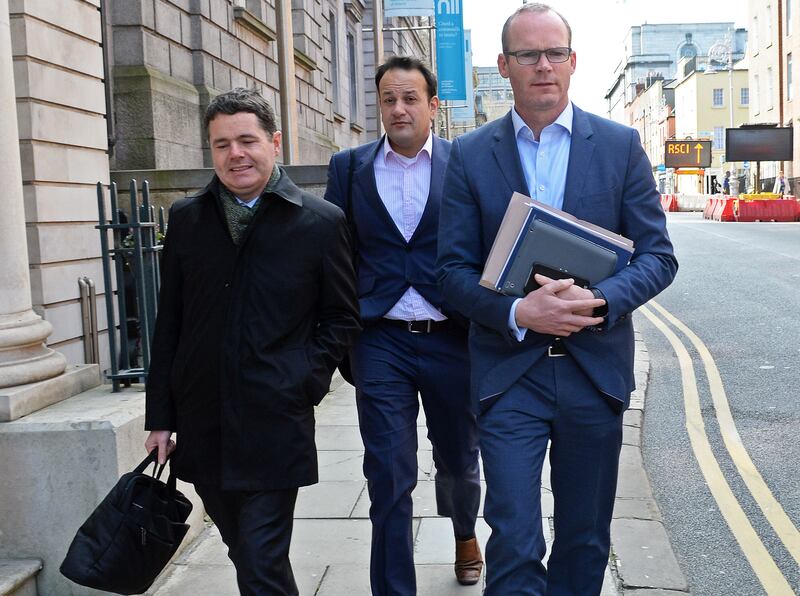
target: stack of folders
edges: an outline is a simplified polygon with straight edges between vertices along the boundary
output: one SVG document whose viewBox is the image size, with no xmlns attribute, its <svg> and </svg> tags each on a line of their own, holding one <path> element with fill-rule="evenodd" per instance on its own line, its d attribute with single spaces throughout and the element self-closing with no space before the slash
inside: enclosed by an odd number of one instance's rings
<svg viewBox="0 0 800 596">
<path fill-rule="evenodd" d="M 523 296 L 539 287 L 533 278 L 537 272 L 553 279 L 572 278 L 577 285 L 588 288 L 619 271 L 628 265 L 634 250 L 633 242 L 629 239 L 555 208 L 531 199 L 519 193 L 513 194 L 487 260 L 480 282 L 482 286 L 510 296 Z"/>
</svg>

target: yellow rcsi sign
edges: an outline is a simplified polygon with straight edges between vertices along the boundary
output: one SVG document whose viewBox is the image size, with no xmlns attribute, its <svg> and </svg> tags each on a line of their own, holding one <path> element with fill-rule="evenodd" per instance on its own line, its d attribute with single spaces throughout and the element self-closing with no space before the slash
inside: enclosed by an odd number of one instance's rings
<svg viewBox="0 0 800 596">
<path fill-rule="evenodd" d="M 667 140 L 665 147 L 665 166 L 668 168 L 680 168 L 684 167 L 707 168 L 711 166 L 712 152 L 712 144 L 710 140 Z"/>
</svg>

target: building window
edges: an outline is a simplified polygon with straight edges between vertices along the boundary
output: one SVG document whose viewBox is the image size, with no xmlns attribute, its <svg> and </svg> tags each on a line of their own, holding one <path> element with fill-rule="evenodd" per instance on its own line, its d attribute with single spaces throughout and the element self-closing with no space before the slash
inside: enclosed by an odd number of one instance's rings
<svg viewBox="0 0 800 596">
<path fill-rule="evenodd" d="M 713 149 L 717 149 L 721 150 L 724 149 L 724 145 L 725 127 L 714 127 Z"/>
<path fill-rule="evenodd" d="M 759 24 L 758 17 L 754 15 L 753 19 L 752 34 L 752 39 L 753 43 L 754 53 L 757 54 L 759 50 L 759 32 L 758 28 Z"/>
<path fill-rule="evenodd" d="M 792 53 L 788 53 L 786 61 L 786 79 L 787 101 L 791 101 L 793 97 L 793 68 Z"/>
<path fill-rule="evenodd" d="M 766 42 L 768 46 L 772 44 L 772 16 L 771 5 L 767 4 L 765 11 L 766 23 Z"/>
<path fill-rule="evenodd" d="M 359 120 L 358 101 L 358 71 L 356 59 L 357 58 L 355 38 L 353 34 L 348 31 L 347 38 L 347 46 L 349 66 L 350 82 L 350 122 L 356 122 Z"/>
<path fill-rule="evenodd" d="M 742 87 L 740 90 L 740 106 L 749 106 L 749 87 Z"/>
<path fill-rule="evenodd" d="M 329 28 L 331 51 L 331 68 L 332 98 L 333 108 L 335 112 L 341 112 L 340 101 L 340 85 L 339 62 L 339 53 L 338 30 L 335 12 L 330 12 Z"/>
<path fill-rule="evenodd" d="M 720 88 L 713 89 L 712 102 L 713 107 L 723 107 L 724 103 L 723 96 L 723 90 L 724 89 Z"/>
<path fill-rule="evenodd" d="M 792 0 L 788 0 L 783 4 L 785 4 L 786 10 L 785 21 L 786 19 L 786 34 L 787 36 L 792 34 Z"/>
<path fill-rule="evenodd" d="M 759 99 L 760 89 L 759 76 L 757 73 L 754 77 L 754 82 L 755 86 L 754 91 L 752 108 L 754 114 L 759 114 L 760 98 Z"/>
<path fill-rule="evenodd" d="M 774 89 L 773 72 L 772 67 L 767 67 L 767 83 L 768 87 L 767 98 L 767 110 L 773 109 L 774 105 Z"/>
</svg>

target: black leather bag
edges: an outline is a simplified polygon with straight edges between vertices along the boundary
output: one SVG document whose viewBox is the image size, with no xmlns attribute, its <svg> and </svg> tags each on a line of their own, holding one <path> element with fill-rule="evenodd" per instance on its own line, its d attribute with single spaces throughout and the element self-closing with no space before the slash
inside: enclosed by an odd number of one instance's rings
<svg viewBox="0 0 800 596">
<path fill-rule="evenodd" d="M 119 594 L 140 594 L 147 590 L 175 553 L 190 526 L 185 523 L 192 509 L 192 503 L 177 490 L 175 476 L 171 472 L 166 484 L 159 479 L 164 467 L 155 464 L 158 449 L 154 449 L 143 462 L 132 471 L 123 475 L 78 531 L 60 568 L 61 573 L 74 582 L 84 586 Z M 145 471 L 150 463 L 154 464 L 153 474 L 149 476 Z"/>
</svg>

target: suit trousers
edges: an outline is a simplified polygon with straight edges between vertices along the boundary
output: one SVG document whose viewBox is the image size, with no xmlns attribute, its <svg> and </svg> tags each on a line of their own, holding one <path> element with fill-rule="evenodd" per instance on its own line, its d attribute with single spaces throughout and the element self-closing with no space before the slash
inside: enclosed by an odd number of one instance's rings
<svg viewBox="0 0 800 596">
<path fill-rule="evenodd" d="M 622 436 L 622 415 L 613 410 L 570 356 L 550 357 L 546 355 L 535 362 L 521 379 L 479 416 L 480 445 L 487 485 L 484 516 L 492 531 L 486 550 L 487 584 L 484 596 L 592 596 L 600 593 L 610 548 L 610 526 L 613 509 Z M 546 549 L 542 526 L 541 475 L 549 440 L 550 446 L 551 485 L 554 501 L 554 541 L 546 569 L 543 561 Z"/>
<path fill-rule="evenodd" d="M 242 596 L 295 596 L 299 595 L 289 559 L 289 552 L 293 523 L 293 516 L 298 488 L 270 491 L 225 491 L 214 485 L 197 483 L 195 488 L 203 503 L 208 514 L 219 530 L 223 541 L 228 548 L 228 555 L 236 568 L 238 588 Z"/>
<path fill-rule="evenodd" d="M 473 536 L 480 498 L 477 428 L 469 394 L 469 370 L 465 331 L 453 327 L 428 334 L 412 334 L 408 330 L 380 323 L 365 328 L 354 348 L 352 361 L 356 390 L 360 429 L 365 449 L 363 470 L 368 482 L 372 528 L 370 575 L 372 594 L 378 596 L 417 594 L 413 555 L 412 524 L 413 505 L 411 494 L 417 483 L 417 421 L 420 399 L 424 408 L 436 471 L 435 482 L 438 514 L 451 518 L 456 536 L 465 539 Z"/>
</svg>

